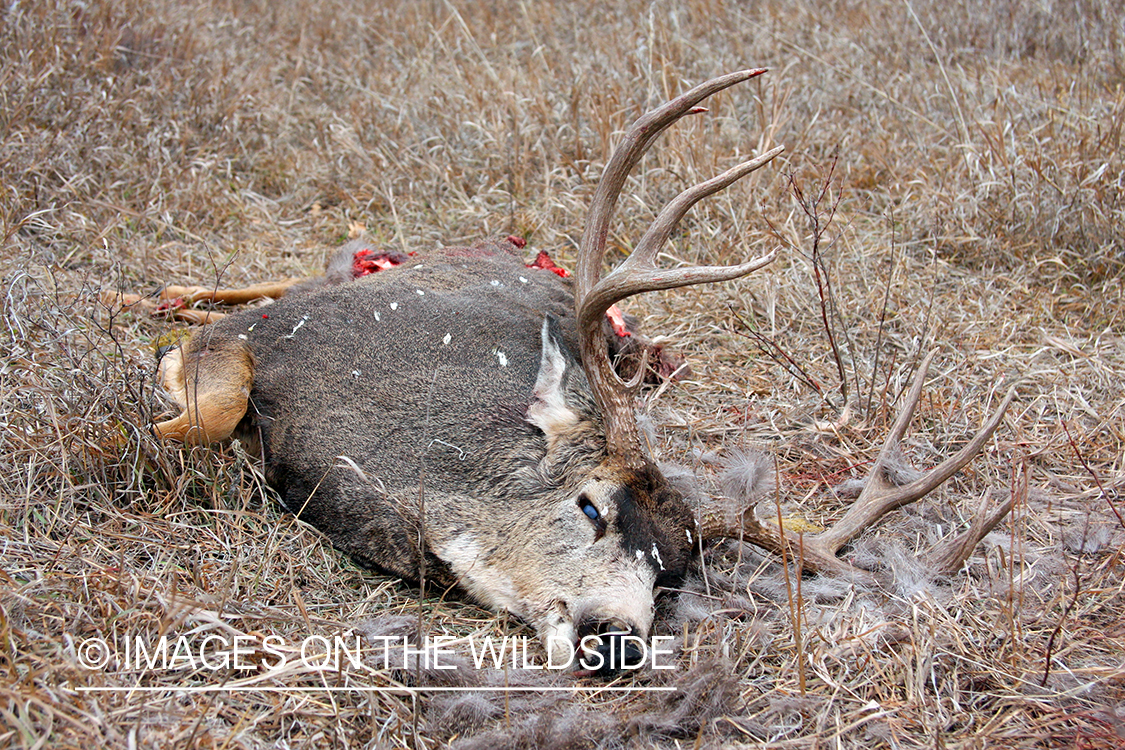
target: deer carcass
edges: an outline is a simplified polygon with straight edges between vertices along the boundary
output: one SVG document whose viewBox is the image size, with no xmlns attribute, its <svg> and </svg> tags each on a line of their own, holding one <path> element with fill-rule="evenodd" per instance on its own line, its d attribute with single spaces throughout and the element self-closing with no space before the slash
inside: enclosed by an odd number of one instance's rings
<svg viewBox="0 0 1125 750">
<path fill-rule="evenodd" d="M 656 254 L 691 205 L 765 164 L 782 151 L 778 147 L 685 191 L 663 209 L 628 259 L 602 279 L 607 227 L 626 177 L 661 131 L 713 93 L 765 72 L 750 69 L 708 81 L 640 118 L 625 135 L 606 168 L 591 205 L 573 280 L 526 266 L 515 243 L 503 241 L 419 254 L 389 272 L 308 288 L 263 308 L 233 313 L 197 331 L 162 360 L 161 379 L 183 409 L 178 416 L 155 425 L 160 436 L 201 444 L 244 433 L 259 439 L 267 476 L 287 507 L 361 562 L 409 579 L 456 585 L 490 608 L 509 611 L 533 626 L 554 660 L 564 661 L 581 639 L 593 635 L 605 652 L 621 634 L 647 638 L 653 619 L 654 589 L 681 577 L 704 537 L 738 534 L 782 552 L 788 547 L 785 532 L 749 519 L 733 528 L 693 513 L 647 455 L 637 428 L 631 390 L 614 370 L 603 331 L 605 314 L 618 301 L 641 292 L 743 277 L 771 262 L 773 253 L 737 266 L 663 269 L 655 265 Z M 830 569 L 836 547 L 806 564 Z"/>
</svg>

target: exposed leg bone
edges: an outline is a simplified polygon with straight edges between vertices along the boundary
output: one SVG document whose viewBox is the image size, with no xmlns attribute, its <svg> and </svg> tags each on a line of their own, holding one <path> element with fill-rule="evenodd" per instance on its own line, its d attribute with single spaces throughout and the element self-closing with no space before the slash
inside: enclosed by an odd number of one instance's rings
<svg viewBox="0 0 1125 750">
<path fill-rule="evenodd" d="M 166 286 L 156 297 L 114 292 L 102 292 L 101 297 L 102 303 L 110 307 L 130 309 L 139 306 L 155 317 L 167 317 L 195 324 L 208 324 L 224 317 L 223 313 L 192 309 L 190 305 L 203 301 L 232 305 L 246 304 L 261 299 L 279 299 L 292 287 L 306 279 L 287 279 L 282 281 L 256 284 L 241 288 L 229 289 L 219 289 L 194 286 Z"/>
</svg>

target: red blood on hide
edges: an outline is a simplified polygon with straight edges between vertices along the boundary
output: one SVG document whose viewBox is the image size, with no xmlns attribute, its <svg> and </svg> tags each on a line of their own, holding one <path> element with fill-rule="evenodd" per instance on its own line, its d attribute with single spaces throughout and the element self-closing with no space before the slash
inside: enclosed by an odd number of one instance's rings
<svg viewBox="0 0 1125 750">
<path fill-rule="evenodd" d="M 528 268 L 548 270 L 563 278 L 569 277 L 570 273 L 565 269 L 557 266 L 551 259 L 546 251 L 539 251 L 534 262 L 527 264 Z"/>
<path fill-rule="evenodd" d="M 609 319 L 615 334 L 620 337 L 630 337 L 632 334 L 626 327 L 622 311 L 616 305 L 612 305 L 606 312 L 606 315 Z"/>
<path fill-rule="evenodd" d="M 401 265 L 403 261 L 401 254 L 384 251 L 376 251 L 364 248 L 355 252 L 353 256 L 353 278 L 357 278 Z"/>
<path fill-rule="evenodd" d="M 178 297 L 173 299 L 161 301 L 154 310 L 155 314 L 168 314 L 187 307 L 185 301 L 181 298 Z"/>
</svg>

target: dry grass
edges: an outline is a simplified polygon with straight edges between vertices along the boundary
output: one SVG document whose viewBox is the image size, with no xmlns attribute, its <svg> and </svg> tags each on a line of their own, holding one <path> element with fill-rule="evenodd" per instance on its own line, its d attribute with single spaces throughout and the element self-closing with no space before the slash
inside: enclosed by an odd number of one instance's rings
<svg viewBox="0 0 1125 750">
<path fill-rule="evenodd" d="M 1112 0 L 939 2 L 692 2 L 392 3 L 119 0 L 16 2 L 0 10 L 0 268 L 3 272 L 0 383 L 0 744 L 19 747 L 377 747 L 615 745 L 822 747 L 1107 747 L 1125 744 L 1125 641 L 1120 487 L 1125 486 L 1124 89 L 1122 7 Z M 838 516 L 843 501 L 827 491 L 876 454 L 892 402 L 923 351 L 940 346 L 939 364 L 906 448 L 918 465 L 930 465 L 969 436 L 1007 385 L 1019 380 L 1021 397 L 983 456 L 934 497 L 880 528 L 850 553 L 894 567 L 896 590 L 871 592 L 811 579 L 789 592 L 777 566 L 749 549 L 715 549 L 702 580 L 663 602 L 657 626 L 682 636 L 675 677 L 638 676 L 635 685 L 676 684 L 678 694 L 408 695 L 365 691 L 411 678 L 402 672 L 290 669 L 262 689 L 192 694 L 187 686 L 252 683 L 258 671 L 82 669 L 75 649 L 86 639 L 169 634 L 301 637 L 388 628 L 419 617 L 434 634 L 530 633 L 452 596 L 423 598 L 397 581 L 363 572 L 278 508 L 240 447 L 184 451 L 155 443 L 143 427 L 162 406 L 153 389 L 149 346 L 167 326 L 109 311 L 92 300 L 98 288 L 153 289 L 166 280 L 234 284 L 315 272 L 354 221 L 388 244 L 425 248 L 513 232 L 568 262 L 595 182 L 618 132 L 643 109 L 711 75 L 758 63 L 774 72 L 712 101 L 711 114 L 676 125 L 631 181 L 611 241 L 626 248 L 659 206 L 686 183 L 716 173 L 743 154 L 784 142 L 785 160 L 697 209 L 667 249 L 667 262 L 723 262 L 781 242 L 789 251 L 772 269 L 743 283 L 654 295 L 632 305 L 689 357 L 694 378 L 649 396 L 666 457 L 706 469 L 709 450 L 756 443 L 777 456 L 783 506 L 818 523 Z M 957 530 L 989 489 L 1022 497 L 1011 520 L 987 537 L 961 576 L 933 582 L 905 554 Z M 834 325 L 851 399 L 843 400 L 813 278 L 809 223 L 791 188 L 812 196 L 827 184 L 820 253 L 833 285 Z M 803 376 L 763 353 L 763 338 L 794 358 Z M 153 692 L 83 693 L 82 688 L 136 685 Z"/>
</svg>

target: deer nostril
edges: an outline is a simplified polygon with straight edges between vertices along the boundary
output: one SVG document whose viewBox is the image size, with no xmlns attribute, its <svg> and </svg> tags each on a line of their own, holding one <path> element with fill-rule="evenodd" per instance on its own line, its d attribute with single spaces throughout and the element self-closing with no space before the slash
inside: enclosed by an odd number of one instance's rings
<svg viewBox="0 0 1125 750">
<path fill-rule="evenodd" d="M 610 677 L 622 670 L 632 670 L 643 666 L 647 655 L 647 650 L 636 629 L 619 620 L 604 622 L 588 622 L 579 627 L 579 673 L 583 676 L 591 676 Z"/>
</svg>

